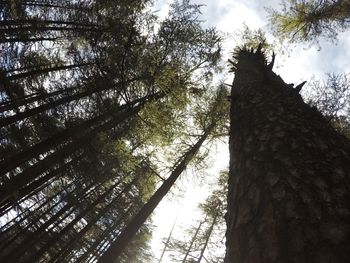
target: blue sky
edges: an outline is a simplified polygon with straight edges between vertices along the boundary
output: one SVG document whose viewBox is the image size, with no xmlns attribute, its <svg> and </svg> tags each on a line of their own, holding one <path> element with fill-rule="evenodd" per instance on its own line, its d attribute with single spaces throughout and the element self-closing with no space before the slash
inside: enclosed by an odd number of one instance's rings
<svg viewBox="0 0 350 263">
<path fill-rule="evenodd" d="M 345 73 L 350 72 L 350 65 L 349 61 L 350 53 L 350 33 L 346 32 L 339 35 L 339 38 L 336 44 L 330 41 L 320 40 L 321 50 L 316 46 L 311 46 L 306 44 L 289 47 L 289 55 L 282 56 L 278 54 L 276 59 L 278 67 L 274 70 L 288 83 L 293 83 L 297 84 L 305 80 L 310 80 L 313 75 L 317 79 L 324 79 L 326 73 Z M 274 39 L 270 32 L 265 7 L 269 7 L 278 8 L 280 0 L 260 1 L 262 0 L 193 0 L 192 3 L 203 4 L 202 11 L 202 18 L 205 22 L 205 26 L 214 26 L 220 31 L 224 33 L 226 37 L 224 45 L 226 60 L 237 43 L 234 38 L 235 32 L 241 28 L 244 23 L 252 29 L 263 29 L 267 34 L 268 40 Z M 165 198 L 157 209 L 154 218 L 154 237 L 152 245 L 156 257 L 160 256 L 160 251 L 162 247 L 161 238 L 167 236 L 176 217 L 178 225 L 189 223 L 199 214 L 195 211 L 196 204 L 205 198 L 208 190 L 208 186 L 199 186 L 189 181 L 191 179 L 182 179 L 177 184 L 177 189 L 184 189 L 183 197 L 179 198 L 179 192 L 175 190 L 171 198 Z M 228 152 L 224 145 L 220 147 L 215 155 L 219 157 L 211 171 L 217 171 L 228 163 Z M 154 9 L 159 10 L 158 13 L 162 18 L 167 14 L 167 4 L 172 0 L 156 0 Z M 226 82 L 229 83 L 234 79 L 232 75 L 226 74 Z M 167 257 L 163 262 L 172 262 Z"/>
</svg>

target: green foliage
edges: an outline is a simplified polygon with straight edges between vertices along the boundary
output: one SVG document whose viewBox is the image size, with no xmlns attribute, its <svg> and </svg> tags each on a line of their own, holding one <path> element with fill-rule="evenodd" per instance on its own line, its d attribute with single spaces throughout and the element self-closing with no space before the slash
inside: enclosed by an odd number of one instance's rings
<svg viewBox="0 0 350 263">
<path fill-rule="evenodd" d="M 309 91 L 306 95 L 308 98 L 311 105 L 316 107 L 329 121 L 334 127 L 334 128 L 347 137 L 350 138 L 350 106 L 348 102 L 350 101 L 350 85 L 349 78 L 348 74 L 327 74 L 327 79 L 324 81 L 312 80 L 309 86 Z"/>
<path fill-rule="evenodd" d="M 203 260 L 204 256 L 207 262 L 223 262 L 224 255 L 222 250 L 225 231 L 224 215 L 226 212 L 226 204 L 228 171 L 223 169 L 218 177 L 216 187 L 204 202 L 199 205 L 202 215 L 202 217 L 189 227 L 185 228 L 185 237 L 181 237 L 181 239 L 174 237 L 171 238 L 170 247 L 172 262 L 184 262 L 188 263 L 193 262 L 198 262 L 199 259 Z"/>
<path fill-rule="evenodd" d="M 349 25 L 350 9 L 350 5 L 349 1 L 344 1 L 340 0 L 334 1 L 326 0 L 322 1 L 310 0 L 284 0 L 282 4 L 281 10 L 269 9 L 269 20 L 275 34 L 283 40 L 286 40 L 292 42 L 305 42 L 318 43 L 319 37 L 325 37 L 330 40 L 334 40 L 338 33 L 347 29 Z"/>
<path fill-rule="evenodd" d="M 225 92 L 220 92 L 223 103 L 218 103 L 216 94 L 212 99 L 206 86 L 211 80 L 213 73 L 219 70 L 218 64 L 221 54 L 221 38 L 214 28 L 204 29 L 199 19 L 200 7 L 187 1 L 177 1 L 172 4 L 168 16 L 162 21 L 147 9 L 149 1 L 94 1 L 46 2 L 11 1 L 1 5 L 0 45 L 5 54 L 0 59 L 2 80 L 0 93 L 1 101 L 1 152 L 0 157 L 1 191 L 0 211 L 6 215 L 17 215 L 14 220 L 4 219 L 4 230 L 15 228 L 14 232 L 8 231 L 1 248 L 5 253 L 0 256 L 0 261 L 9 262 L 34 261 L 35 256 L 40 260 L 84 262 L 97 260 L 144 203 L 148 201 L 159 181 L 158 171 L 162 171 L 161 166 L 154 162 L 154 150 L 162 156 L 164 148 L 181 143 L 183 147 L 174 152 L 173 159 L 181 158 L 184 147 L 191 144 L 189 137 L 184 135 L 184 131 L 207 132 L 214 124 L 219 134 L 224 128 L 224 115 L 228 108 Z M 121 262 L 144 262 L 149 256 L 147 243 L 152 235 L 150 225 L 144 225 L 122 256 Z M 17 161 L 13 168 L 6 169 L 11 160 Z M 13 246 L 7 245 L 11 238 L 17 239 Z M 189 115 L 196 127 L 190 127 Z M 151 99 L 154 94 L 160 95 L 157 99 Z M 190 104 L 197 104 L 199 109 L 195 109 Z M 15 193 L 8 193 L 11 189 L 16 189 Z M 12 117 L 19 118 L 11 122 Z"/>
<path fill-rule="evenodd" d="M 261 44 L 263 49 L 267 51 L 273 51 L 272 49 L 272 45 L 268 43 L 268 42 L 266 38 L 266 33 L 260 28 L 256 30 L 254 30 L 250 28 L 245 24 L 243 24 L 241 29 L 240 30 L 236 32 L 236 37 L 235 35 L 236 42 L 240 43 L 239 46 L 241 48 L 245 47 L 249 49 L 252 48 L 256 49 L 255 48 L 260 44 Z"/>
</svg>

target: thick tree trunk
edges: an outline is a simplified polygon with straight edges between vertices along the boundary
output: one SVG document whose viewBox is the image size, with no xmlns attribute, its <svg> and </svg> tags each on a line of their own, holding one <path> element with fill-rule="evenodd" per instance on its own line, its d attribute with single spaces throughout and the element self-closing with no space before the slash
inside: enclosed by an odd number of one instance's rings
<svg viewBox="0 0 350 263">
<path fill-rule="evenodd" d="M 149 200 L 133 218 L 127 226 L 123 230 L 114 242 L 110 246 L 107 250 L 98 261 L 98 263 L 111 263 L 118 262 L 118 258 L 131 240 L 136 234 L 142 225 L 143 225 L 159 203 L 169 191 L 183 171 L 186 169 L 188 163 L 193 159 L 195 155 L 198 151 L 203 143 L 211 132 L 214 127 L 214 124 L 212 124 L 199 139 L 193 147 L 187 151 L 185 155 L 181 159 L 176 167 L 171 174 L 157 190 L 152 196 Z"/>
<path fill-rule="evenodd" d="M 259 51 L 242 50 L 236 54 L 238 63 L 234 65 L 235 77 L 231 94 L 230 166 L 226 242 L 227 249 L 225 263 L 253 263 L 292 263 L 339 263 L 350 262 L 350 142 L 335 131 L 317 110 L 305 104 L 295 88 L 288 85 L 267 66 L 263 54 Z"/>
</svg>

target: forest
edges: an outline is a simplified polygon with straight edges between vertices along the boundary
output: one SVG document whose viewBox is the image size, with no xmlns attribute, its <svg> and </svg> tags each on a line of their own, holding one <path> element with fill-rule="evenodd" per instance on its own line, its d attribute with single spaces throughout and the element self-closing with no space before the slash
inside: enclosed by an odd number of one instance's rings
<svg viewBox="0 0 350 263">
<path fill-rule="evenodd" d="M 350 261 L 350 106 L 349 47 L 350 0 L 274 0 L 262 7 L 260 1 L 215 1 L 201 0 L 0 0 L 0 263 L 56 263 L 60 262 L 135 263 L 344 263 Z M 284 71 L 283 64 L 304 50 L 312 51 L 319 61 L 318 69 L 332 69 L 319 76 L 300 75 L 296 64 Z M 198 195 L 204 196 L 193 211 L 174 214 L 176 201 L 184 210 L 187 204 L 198 199 Z M 216 23 L 226 15 L 230 17 L 230 23 Z M 217 167 L 217 162 L 227 160 L 223 167 Z M 247 10 L 254 7 L 257 13 L 252 15 Z M 331 50 L 326 58 L 323 48 Z M 259 17 L 263 17 L 265 25 L 260 25 Z M 284 77 L 292 78 L 294 82 L 290 84 Z M 230 7 L 236 16 L 228 15 Z M 171 226 L 159 231 L 164 224 Z M 161 215 L 166 200 L 166 211 Z M 233 34 L 224 31 L 232 28 Z"/>
</svg>

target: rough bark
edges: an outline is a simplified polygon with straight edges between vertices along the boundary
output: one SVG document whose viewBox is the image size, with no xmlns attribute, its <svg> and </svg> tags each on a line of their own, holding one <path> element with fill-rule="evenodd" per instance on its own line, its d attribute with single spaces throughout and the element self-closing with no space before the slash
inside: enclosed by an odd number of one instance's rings
<svg viewBox="0 0 350 263">
<path fill-rule="evenodd" d="M 225 263 L 246 263 L 281 263 L 337 263 L 350 262 L 350 146 L 349 141 L 335 131 L 315 108 L 308 106 L 294 89 L 268 68 L 263 54 L 259 51 L 240 50 L 237 54 L 237 63 L 233 68 L 235 75 L 231 95 L 230 166 L 226 242 L 227 249 Z"/>
</svg>

